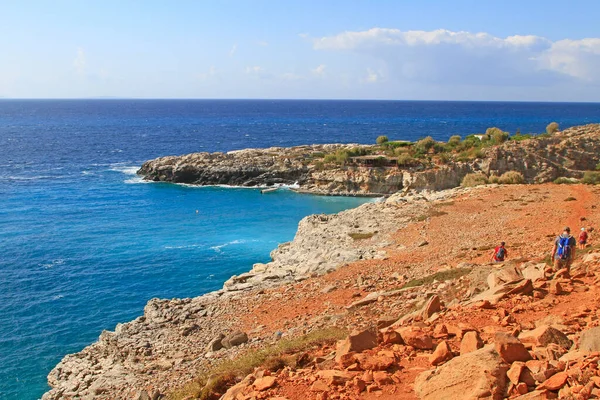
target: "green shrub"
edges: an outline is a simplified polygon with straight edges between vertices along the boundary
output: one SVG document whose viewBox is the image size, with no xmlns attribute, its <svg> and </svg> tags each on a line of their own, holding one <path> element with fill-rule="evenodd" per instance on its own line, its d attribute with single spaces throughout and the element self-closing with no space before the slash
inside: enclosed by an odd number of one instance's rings
<svg viewBox="0 0 600 400">
<path fill-rule="evenodd" d="M 488 183 L 488 179 L 487 178 L 484 174 L 480 173 L 471 173 L 466 175 L 465 176 L 461 183 L 462 188 L 463 187 L 472 187 L 480 185 L 484 185 Z"/>
<path fill-rule="evenodd" d="M 414 144 L 412 142 L 406 141 L 390 141 L 386 143 L 387 146 L 392 148 L 394 149 L 399 148 L 403 148 L 410 147 Z"/>
<path fill-rule="evenodd" d="M 586 171 L 581 181 L 582 183 L 587 184 L 592 184 L 597 185 L 595 184 L 600 184 L 600 172 L 594 171 Z"/>
<path fill-rule="evenodd" d="M 314 168 L 319 171 L 321 171 L 325 169 L 325 166 L 323 161 L 316 161 L 314 164 Z"/>
<path fill-rule="evenodd" d="M 325 154 L 324 161 L 326 163 L 335 163 L 336 161 L 336 155 L 334 154 L 327 154 L 326 156 Z"/>
<path fill-rule="evenodd" d="M 596 171 L 600 171 L 600 163 L 598 163 L 595 168 Z"/>
<path fill-rule="evenodd" d="M 546 129 L 546 133 L 550 135 L 554 134 L 554 133 L 558 132 L 559 128 L 559 124 L 555 122 L 551 122 L 551 123 L 547 125 Z"/>
<path fill-rule="evenodd" d="M 449 146 L 454 147 L 455 147 L 460 144 L 461 140 L 461 136 L 457 135 L 454 135 L 450 137 L 447 143 Z"/>
<path fill-rule="evenodd" d="M 576 180 L 564 177 L 560 177 L 555 180 L 554 181 L 555 184 L 573 184 L 578 182 Z"/>
<path fill-rule="evenodd" d="M 456 279 L 468 274 L 473 269 L 469 268 L 456 268 L 438 272 L 422 278 L 414 279 L 405 284 L 402 288 L 407 288 L 421 286 L 433 283 L 434 282 L 441 282 L 449 280 Z"/>
<path fill-rule="evenodd" d="M 507 171 L 499 177 L 498 182 L 502 184 L 520 184 L 524 183 L 524 179 L 523 175 L 519 172 L 515 171 Z"/>
<path fill-rule="evenodd" d="M 520 141 L 529 139 L 533 138 L 533 135 L 531 134 L 522 134 L 518 133 L 510 137 L 510 140 L 515 141 Z"/>
<path fill-rule="evenodd" d="M 509 137 L 509 133 L 505 132 L 500 129 L 496 127 L 491 127 L 486 130 L 485 135 L 485 139 L 490 141 L 493 144 L 500 144 L 506 141 Z"/>
<path fill-rule="evenodd" d="M 489 182 L 490 183 L 495 184 L 499 183 L 499 179 L 500 179 L 497 175 L 494 175 L 490 176 L 488 180 Z"/>
<path fill-rule="evenodd" d="M 424 154 L 428 153 L 430 149 L 434 148 L 435 147 L 437 143 L 432 137 L 428 136 L 428 137 L 422 139 L 416 142 L 414 146 L 415 150 L 416 153 L 420 154 Z"/>
<path fill-rule="evenodd" d="M 313 158 L 323 158 L 325 157 L 325 153 L 321 152 L 314 152 L 309 155 Z"/>
<path fill-rule="evenodd" d="M 376 143 L 380 145 L 388 142 L 389 141 L 387 136 L 382 135 L 382 136 L 377 137 L 376 142 Z"/>
<path fill-rule="evenodd" d="M 397 162 L 399 166 L 410 166 L 416 164 L 416 161 L 410 154 L 406 153 L 402 153 L 398 155 L 398 157 Z"/>
</svg>

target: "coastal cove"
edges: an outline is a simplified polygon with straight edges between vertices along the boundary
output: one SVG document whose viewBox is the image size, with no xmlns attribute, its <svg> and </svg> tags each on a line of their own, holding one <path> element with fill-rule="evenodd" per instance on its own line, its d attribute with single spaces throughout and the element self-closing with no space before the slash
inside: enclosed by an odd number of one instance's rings
<svg viewBox="0 0 600 400">
<path fill-rule="evenodd" d="M 102 330 L 113 330 L 116 324 L 139 318 L 148 299 L 194 297 L 218 289 L 232 276 L 251 270 L 253 263 L 269 262 L 269 254 L 278 244 L 292 239 L 302 218 L 311 214 L 332 214 L 374 200 L 369 198 L 307 196 L 284 190 L 262 196 L 259 189 L 194 186 L 144 182 L 134 174 L 144 161 L 160 156 L 201 151 L 219 151 L 334 142 L 371 144 L 380 133 L 395 139 L 416 140 L 429 134 L 441 140 L 455 134 L 478 133 L 490 126 L 540 132 L 550 120 L 557 119 L 565 127 L 599 120 L 598 106 L 504 103 L 481 105 L 465 103 L 378 102 L 146 101 L 0 101 L 0 144 L 2 148 L 0 183 L 0 273 L 0 311 L 5 317 L 0 324 L 0 399 L 36 399 L 47 389 L 46 375 L 66 353 L 73 353 L 96 341 Z"/>
</svg>

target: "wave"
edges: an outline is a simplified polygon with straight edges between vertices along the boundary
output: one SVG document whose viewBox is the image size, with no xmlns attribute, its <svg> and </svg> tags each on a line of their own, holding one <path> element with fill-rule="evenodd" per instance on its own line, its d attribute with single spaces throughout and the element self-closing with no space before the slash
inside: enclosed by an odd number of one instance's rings
<svg viewBox="0 0 600 400">
<path fill-rule="evenodd" d="M 232 245 L 239 244 L 249 243 L 254 242 L 258 242 L 258 240 L 252 240 L 238 239 L 223 244 L 210 247 L 210 249 L 214 250 L 215 252 L 220 253 L 222 248 Z"/>
<path fill-rule="evenodd" d="M 143 177 L 138 176 L 128 179 L 124 180 L 124 183 L 129 184 L 148 184 L 153 183 L 155 182 L 144 180 Z"/>
<path fill-rule="evenodd" d="M 111 171 L 118 172 L 129 175 L 136 175 L 140 167 L 138 166 L 126 165 L 122 165 L 112 164 L 112 166 L 109 170 Z"/>
<path fill-rule="evenodd" d="M 184 249 L 197 248 L 204 247 L 204 245 L 198 244 L 192 244 L 190 245 L 171 246 L 167 245 L 162 247 L 165 249 Z"/>
<path fill-rule="evenodd" d="M 66 262 L 65 261 L 64 259 L 55 259 L 48 263 L 43 263 L 37 264 L 41 267 L 47 268 L 48 269 L 52 268 L 56 266 L 62 265 Z"/>
<path fill-rule="evenodd" d="M 41 175 L 39 176 L 0 176 L 0 181 L 31 181 L 40 180 L 61 179 L 68 177 L 66 176 L 61 176 Z"/>
</svg>

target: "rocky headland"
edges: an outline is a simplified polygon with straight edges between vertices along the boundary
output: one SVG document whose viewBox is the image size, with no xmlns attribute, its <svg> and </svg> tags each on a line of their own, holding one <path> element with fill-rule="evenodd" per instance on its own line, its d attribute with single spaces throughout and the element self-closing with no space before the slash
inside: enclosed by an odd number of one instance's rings
<svg viewBox="0 0 600 400">
<path fill-rule="evenodd" d="M 550 135 L 544 135 L 524 140 L 509 140 L 497 145 L 483 147 L 469 156 L 461 156 L 457 150 L 438 155 L 431 147 L 417 157 L 403 162 L 401 149 L 391 153 L 390 147 L 350 144 L 311 145 L 286 148 L 249 149 L 222 153 L 196 153 L 180 156 L 161 157 L 144 163 L 138 172 L 146 180 L 200 185 L 266 186 L 281 185 L 295 185 L 300 192 L 327 195 L 388 195 L 404 190 L 443 190 L 459 186 L 463 178 L 470 173 L 482 173 L 488 177 L 499 176 L 508 171 L 517 171 L 523 175 L 526 183 L 538 183 L 551 182 L 560 177 L 579 179 L 583 176 L 584 171 L 593 170 L 600 161 L 600 125 L 592 124 L 567 129 Z M 395 165 L 379 165 L 374 160 L 369 164 L 359 156 L 352 158 L 352 153 L 380 157 L 383 164 L 389 159 Z M 333 156 L 345 152 L 349 152 L 350 156 L 342 160 L 333 160 Z"/>
<path fill-rule="evenodd" d="M 149 300 L 141 317 L 103 332 L 97 342 L 65 358 L 49 373 L 50 390 L 43 399 L 156 399 L 160 398 L 287 399 L 357 399 L 518 398 L 592 398 L 600 394 L 598 372 L 600 326 L 600 250 L 592 232 L 592 245 L 580 253 L 571 273 L 551 273 L 546 263 L 553 239 L 563 225 L 595 227 L 600 221 L 596 208 L 600 195 L 596 186 L 547 184 L 535 185 L 492 185 L 444 190 L 431 190 L 458 186 L 466 173 L 477 172 L 496 177 L 509 170 L 521 172 L 527 182 L 550 182 L 559 177 L 578 178 L 598 164 L 600 151 L 600 125 L 572 128 L 550 137 L 511 142 L 484 149 L 485 157 L 470 162 L 450 161 L 444 166 L 400 168 L 338 165 L 329 169 L 302 162 L 308 149 L 323 150 L 319 145 L 293 148 L 298 156 L 290 157 L 290 149 L 268 150 L 286 153 L 288 157 L 266 156 L 267 150 L 251 150 L 226 154 L 205 154 L 162 158 L 145 163 L 140 172 L 151 180 L 206 184 L 266 185 L 298 183 L 301 189 L 320 194 L 393 194 L 385 199 L 332 215 L 313 215 L 301 220 L 295 239 L 273 250 L 271 263 L 253 265 L 252 271 L 230 278 L 219 291 L 191 299 Z M 223 366 L 290 340 L 332 331 L 341 332 L 337 345 L 333 338 L 304 348 L 282 352 L 276 362 L 258 363 L 253 371 L 224 373 Z M 374 177 L 377 170 L 402 177 L 394 190 L 357 182 L 349 168 Z M 501 240 L 508 242 L 509 262 L 490 265 L 490 250 Z M 221 168 L 226 178 L 217 181 Z"/>
</svg>

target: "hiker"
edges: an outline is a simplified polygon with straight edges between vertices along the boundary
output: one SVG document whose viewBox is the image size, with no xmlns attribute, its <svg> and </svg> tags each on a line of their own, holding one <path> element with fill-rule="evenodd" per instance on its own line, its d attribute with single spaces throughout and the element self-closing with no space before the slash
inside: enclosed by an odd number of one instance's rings
<svg viewBox="0 0 600 400">
<path fill-rule="evenodd" d="M 500 246 L 497 246 L 494 250 L 492 254 L 492 258 L 491 261 L 494 262 L 504 262 L 504 261 L 507 256 L 507 251 L 505 247 L 505 242 L 501 242 Z"/>
<path fill-rule="evenodd" d="M 586 227 L 582 227 L 578 239 L 579 249 L 584 250 L 588 239 L 588 234 L 585 228 Z"/>
<path fill-rule="evenodd" d="M 553 246 L 551 258 L 552 259 L 555 271 L 565 268 L 569 270 L 572 262 L 575 257 L 577 243 L 574 237 L 570 233 L 570 227 L 565 227 L 562 234 L 556 238 Z"/>
</svg>

